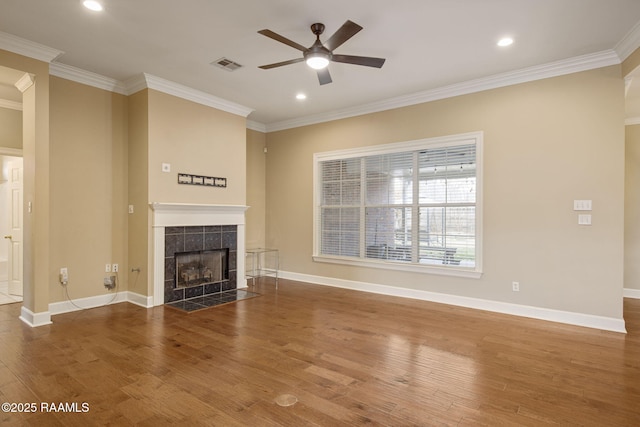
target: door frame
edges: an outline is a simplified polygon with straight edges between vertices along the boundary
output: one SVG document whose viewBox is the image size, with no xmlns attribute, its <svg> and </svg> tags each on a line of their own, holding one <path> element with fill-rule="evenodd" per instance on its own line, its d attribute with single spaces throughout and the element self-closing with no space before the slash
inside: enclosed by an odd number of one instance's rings
<svg viewBox="0 0 640 427">
<path fill-rule="evenodd" d="M 24 253 L 22 253 L 20 257 L 21 261 L 21 265 L 19 267 L 21 271 L 19 275 L 20 279 L 19 290 L 15 289 L 15 283 L 13 289 L 11 283 L 11 275 L 12 265 L 8 265 L 12 262 L 11 252 L 12 248 L 9 248 L 7 262 L 8 260 L 7 271 L 8 275 L 7 279 L 9 286 L 9 293 L 13 295 L 22 296 L 23 294 L 23 276 L 22 271 L 24 267 Z M 18 157 L 24 159 L 22 149 L 18 149 L 5 147 L 0 147 L 0 156 Z M 11 202 L 7 196 L 7 200 L 0 202 L 10 207 Z M 22 216 L 20 221 L 21 225 L 24 221 L 24 208 L 20 209 Z M 11 225 L 13 209 L 9 209 L 9 220 Z M 21 240 L 21 251 L 25 250 Z M 4 238 L 3 243 L 4 245 Z"/>
</svg>

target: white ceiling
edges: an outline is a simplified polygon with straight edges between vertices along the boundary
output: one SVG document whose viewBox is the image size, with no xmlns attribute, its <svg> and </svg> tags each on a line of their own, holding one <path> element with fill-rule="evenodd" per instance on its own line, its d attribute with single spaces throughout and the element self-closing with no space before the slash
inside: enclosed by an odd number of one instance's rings
<svg viewBox="0 0 640 427">
<path fill-rule="evenodd" d="M 102 0 L 106 11 L 97 14 L 83 8 L 80 0 L 1 0 L 0 31 L 62 51 L 56 62 L 122 81 L 147 73 L 254 109 L 248 120 L 267 125 L 351 108 L 584 55 L 616 50 L 635 31 L 640 20 L 640 0 L 368 0 L 232 0 Z M 324 41 L 348 19 L 365 28 L 337 49 L 336 53 L 387 58 L 382 69 L 333 63 L 329 66 L 334 82 L 320 87 L 314 71 L 302 63 L 264 71 L 257 66 L 297 58 L 301 52 L 261 35 L 256 31 L 267 28 L 305 46 L 310 46 L 315 39 L 308 26 L 317 21 L 326 24 Z M 209 64 L 222 56 L 244 65 L 231 73 Z M 497 40 L 508 34 L 516 42 L 506 49 L 496 46 Z M 297 92 L 305 92 L 308 97 L 304 102 L 294 99 Z"/>
</svg>

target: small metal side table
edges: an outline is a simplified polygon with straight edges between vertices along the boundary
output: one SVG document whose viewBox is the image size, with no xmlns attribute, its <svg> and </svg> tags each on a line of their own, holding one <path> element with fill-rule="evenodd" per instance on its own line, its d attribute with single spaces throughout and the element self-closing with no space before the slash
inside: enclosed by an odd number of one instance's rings
<svg viewBox="0 0 640 427">
<path fill-rule="evenodd" d="M 268 248 L 251 248 L 246 250 L 247 265 L 246 277 L 252 279 L 252 285 L 255 285 L 255 279 L 257 278 L 270 276 L 275 278 L 276 290 L 278 286 L 279 254 L 278 249 Z"/>
</svg>

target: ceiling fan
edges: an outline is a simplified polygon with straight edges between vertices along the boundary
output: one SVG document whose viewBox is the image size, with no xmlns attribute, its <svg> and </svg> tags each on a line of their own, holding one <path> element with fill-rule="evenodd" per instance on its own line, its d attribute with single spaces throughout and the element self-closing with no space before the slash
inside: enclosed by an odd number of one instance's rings
<svg viewBox="0 0 640 427">
<path fill-rule="evenodd" d="M 364 28 L 348 19 L 324 44 L 320 40 L 320 35 L 324 32 L 325 26 L 321 23 L 316 23 L 311 26 L 311 30 L 316 37 L 316 40 L 312 46 L 307 48 L 276 33 L 270 30 L 266 29 L 257 32 L 261 34 L 299 50 L 303 53 L 302 57 L 286 61 L 260 66 L 261 69 L 269 69 L 305 61 L 312 68 L 316 69 L 320 85 L 328 84 L 332 82 L 331 76 L 327 67 L 330 61 L 358 65 L 381 68 L 386 59 L 380 58 L 335 54 L 332 52 Z"/>
</svg>

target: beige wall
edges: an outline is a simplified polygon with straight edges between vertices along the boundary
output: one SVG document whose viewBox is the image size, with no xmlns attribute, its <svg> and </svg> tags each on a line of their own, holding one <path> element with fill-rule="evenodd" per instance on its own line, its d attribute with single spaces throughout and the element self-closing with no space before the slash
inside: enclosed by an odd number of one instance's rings
<svg viewBox="0 0 640 427">
<path fill-rule="evenodd" d="M 626 126 L 625 185 L 625 255 L 624 259 L 625 263 L 624 282 L 625 288 L 640 290 L 640 224 L 637 219 L 640 218 L 640 125 Z"/>
<path fill-rule="evenodd" d="M 49 71 L 47 63 L 5 51 L 0 50 L 0 65 L 34 75 L 35 83 L 23 93 L 23 118 L 22 122 L 24 169 L 24 203 L 26 208 L 31 202 L 32 210 L 25 209 L 23 229 L 24 298 L 23 306 L 34 314 L 48 311 L 49 296 L 50 264 L 50 216 L 49 205 L 50 201 L 49 174 Z"/>
<path fill-rule="evenodd" d="M 128 100 L 128 193 L 129 197 L 128 204 L 133 207 L 134 212 L 128 215 L 128 244 L 129 264 L 130 268 L 127 272 L 129 276 L 129 290 L 138 294 L 148 296 L 153 294 L 153 288 L 149 286 L 151 272 L 153 267 L 150 258 L 151 238 L 149 234 L 150 214 L 148 204 L 149 185 L 148 166 L 149 147 L 148 90 L 145 89 L 130 96 Z M 133 268 L 140 271 L 131 271 Z"/>
<path fill-rule="evenodd" d="M 620 66 L 616 66 L 533 82 L 372 114 L 267 134 L 267 244 L 281 249 L 281 270 L 295 273 L 366 282 L 622 319 L 624 172 L 624 89 Z M 312 262 L 312 159 L 315 152 L 404 141 L 473 131 L 484 131 L 484 274 L 480 280 L 350 267 Z M 573 199 L 593 199 L 593 226 L 578 226 Z M 521 292 L 511 291 L 511 281 L 520 281 Z"/>
<path fill-rule="evenodd" d="M 623 61 L 622 66 L 622 77 L 626 76 L 640 66 L 640 49 L 636 49 L 631 55 Z"/>
<path fill-rule="evenodd" d="M 266 157 L 268 154 L 264 152 L 266 145 L 266 136 L 264 133 L 247 129 L 247 156 L 246 160 L 247 170 L 247 204 L 249 208 L 246 213 L 246 246 L 249 248 L 264 247 L 266 240 L 266 226 L 265 222 L 266 208 L 266 190 L 265 177 Z"/>
<path fill-rule="evenodd" d="M 246 167 L 246 119 L 242 117 L 153 90 L 143 90 L 129 97 L 129 204 L 134 205 L 134 213 L 129 216 L 129 261 L 132 268 L 140 268 L 140 273 L 129 272 L 129 290 L 147 296 L 153 295 L 153 255 L 152 210 L 148 204 L 155 202 L 172 203 L 246 205 L 247 182 Z M 181 185 L 177 183 L 177 173 L 184 173 L 227 178 L 227 188 Z M 170 163 L 170 173 L 162 172 L 162 163 Z"/>
<path fill-rule="evenodd" d="M 51 182 L 52 193 L 51 206 L 51 244 L 52 248 L 51 263 L 53 272 L 50 284 L 50 302 L 67 300 L 64 290 L 57 280 L 60 267 L 67 267 L 69 272 L 68 294 L 73 299 L 108 293 L 103 285 L 106 264 L 118 263 L 120 268 L 118 291 L 127 290 L 127 256 L 127 156 L 126 97 L 63 79 L 51 77 Z"/>
<path fill-rule="evenodd" d="M 22 149 L 22 111 L 5 108 L 0 108 L 0 147 Z"/>
<path fill-rule="evenodd" d="M 246 118 L 149 89 L 149 202 L 243 205 L 246 203 Z M 227 188 L 220 188 L 177 184 L 177 173 L 184 173 L 227 178 Z M 170 163 L 171 173 L 162 172 L 162 163 Z"/>
</svg>

